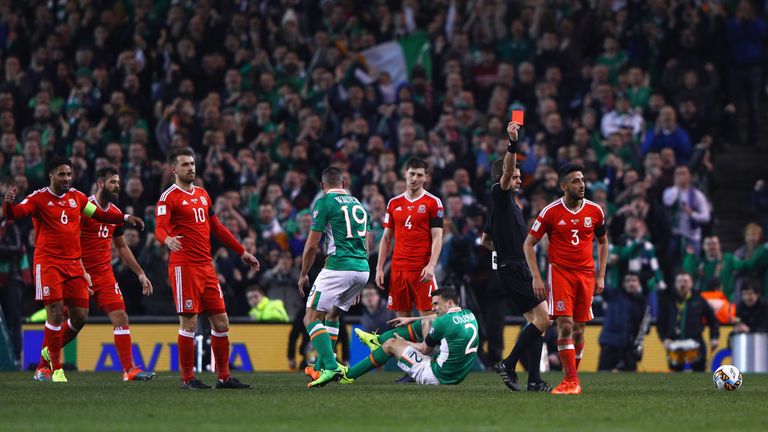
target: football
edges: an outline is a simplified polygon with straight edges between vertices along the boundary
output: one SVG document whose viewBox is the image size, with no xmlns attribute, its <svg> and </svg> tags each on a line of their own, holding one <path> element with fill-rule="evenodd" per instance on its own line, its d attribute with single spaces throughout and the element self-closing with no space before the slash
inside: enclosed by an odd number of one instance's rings
<svg viewBox="0 0 768 432">
<path fill-rule="evenodd" d="M 742 374 L 734 365 L 722 365 L 713 373 L 713 381 L 716 388 L 718 390 L 734 391 L 740 388 L 743 382 Z"/>
</svg>

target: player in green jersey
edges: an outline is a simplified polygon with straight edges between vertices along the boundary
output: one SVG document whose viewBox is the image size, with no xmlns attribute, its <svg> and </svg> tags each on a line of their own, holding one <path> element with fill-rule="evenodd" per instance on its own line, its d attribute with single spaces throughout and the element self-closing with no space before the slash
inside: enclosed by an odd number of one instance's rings
<svg viewBox="0 0 768 432">
<path fill-rule="evenodd" d="M 306 370 L 313 380 L 308 387 L 321 386 L 342 376 L 346 368 L 335 360 L 334 349 L 339 330 L 339 318 L 342 311 L 346 312 L 361 292 L 369 279 L 368 244 L 371 227 L 369 215 L 360 202 L 346 191 L 342 173 L 338 168 L 331 167 L 323 170 L 321 186 L 326 194 L 316 201 L 313 212 L 313 224 L 306 242 L 302 259 L 302 267 L 298 283 L 299 291 L 303 297 L 309 284 L 308 273 L 315 259 L 320 241 L 324 235 L 327 260 L 308 294 L 304 322 L 312 342 L 318 353 L 318 360 L 314 367 Z"/>
<path fill-rule="evenodd" d="M 380 335 L 370 334 L 356 328 L 356 334 L 372 351 L 369 357 L 350 367 L 342 379 L 342 383 L 347 383 L 377 367 L 383 366 L 390 358 L 396 358 L 398 367 L 420 384 L 431 385 L 441 385 L 457 384 L 465 379 L 476 359 L 479 342 L 478 324 L 473 313 L 459 306 L 459 297 L 455 289 L 438 289 L 432 293 L 433 315 L 419 318 L 400 317 L 392 320 L 398 327 Z M 438 346 L 439 352 L 434 360 L 431 356 Z"/>
</svg>

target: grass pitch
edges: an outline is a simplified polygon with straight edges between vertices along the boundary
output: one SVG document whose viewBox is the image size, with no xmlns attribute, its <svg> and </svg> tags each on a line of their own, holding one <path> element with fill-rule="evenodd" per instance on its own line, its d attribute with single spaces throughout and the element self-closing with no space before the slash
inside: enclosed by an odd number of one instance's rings
<svg viewBox="0 0 768 432">
<path fill-rule="evenodd" d="M 462 385 L 441 387 L 392 384 L 402 374 L 377 372 L 363 377 L 353 385 L 330 384 L 324 388 L 308 390 L 301 374 L 236 374 L 242 381 L 254 384 L 254 389 L 242 391 L 224 390 L 180 391 L 178 374 L 161 373 L 151 382 L 122 383 L 118 374 L 69 372 L 67 384 L 38 383 L 33 381 L 31 372 L 20 373 L 0 373 L 0 431 L 132 431 L 147 430 L 202 431 L 206 430 L 349 431 L 532 431 L 554 430 L 591 432 L 625 430 L 659 431 L 766 430 L 768 414 L 768 375 L 745 375 L 743 388 L 735 392 L 716 392 L 711 381 L 711 374 L 581 374 L 584 393 L 580 396 L 564 396 L 508 391 L 494 373 L 472 373 Z M 545 373 L 545 379 L 555 386 L 562 375 Z M 214 382 L 212 374 L 202 374 L 201 379 L 210 384 Z"/>
</svg>

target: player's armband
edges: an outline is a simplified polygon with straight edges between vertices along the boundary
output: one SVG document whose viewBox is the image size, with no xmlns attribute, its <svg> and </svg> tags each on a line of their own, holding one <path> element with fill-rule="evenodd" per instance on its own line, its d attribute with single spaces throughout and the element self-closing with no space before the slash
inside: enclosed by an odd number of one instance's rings
<svg viewBox="0 0 768 432">
<path fill-rule="evenodd" d="M 86 205 L 83 210 L 83 213 L 90 218 L 91 217 L 92 217 L 95 212 L 97 208 L 96 205 L 89 201 Z"/>
<path fill-rule="evenodd" d="M 443 219 L 441 218 L 431 218 L 430 221 L 430 228 L 443 228 Z"/>
<path fill-rule="evenodd" d="M 440 341 L 436 341 L 430 337 L 432 336 L 428 334 L 424 339 L 424 343 L 429 346 L 432 347 L 434 347 L 438 345 Z"/>
<path fill-rule="evenodd" d="M 604 225 L 602 226 L 600 226 L 595 229 L 594 232 L 597 237 L 601 237 L 605 235 L 606 233 L 606 229 Z"/>
</svg>

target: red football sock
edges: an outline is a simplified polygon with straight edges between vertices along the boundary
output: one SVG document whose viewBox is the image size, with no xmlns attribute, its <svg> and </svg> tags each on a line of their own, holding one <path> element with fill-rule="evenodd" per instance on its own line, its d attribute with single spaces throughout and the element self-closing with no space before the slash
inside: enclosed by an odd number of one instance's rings
<svg viewBox="0 0 768 432">
<path fill-rule="evenodd" d="M 186 383 L 194 379 L 194 333 L 180 329 L 178 339 L 179 363 L 183 382 Z"/>
<path fill-rule="evenodd" d="M 59 326 L 61 337 L 61 346 L 62 348 L 69 342 L 77 336 L 78 331 L 73 329 L 72 325 L 70 320 L 68 318 L 66 324 Z M 39 361 L 38 368 L 46 368 L 50 367 L 49 363 L 43 358 L 41 353 Z M 49 353 L 51 348 L 45 338 L 45 332 L 44 335 L 43 347 L 48 346 L 49 348 Z"/>
<path fill-rule="evenodd" d="M 577 374 L 575 354 L 575 350 L 572 339 L 557 339 L 557 344 L 562 366 L 565 373 L 565 378 L 576 378 Z"/>
<path fill-rule="evenodd" d="M 114 340 L 119 356 L 123 372 L 124 371 L 128 371 L 133 367 L 132 354 L 132 345 L 130 331 L 128 326 L 118 326 L 113 329 Z"/>
<path fill-rule="evenodd" d="M 211 346 L 215 360 L 217 371 L 218 379 L 225 381 L 230 378 L 229 363 L 229 346 L 228 331 L 221 332 L 213 331 L 212 329 Z"/>
<path fill-rule="evenodd" d="M 584 349 L 584 342 L 580 342 L 580 343 L 575 344 L 575 365 L 577 370 L 578 370 L 582 357 Z"/>
<path fill-rule="evenodd" d="M 52 366 L 52 372 L 62 368 L 60 359 L 61 351 L 61 326 L 55 326 L 47 322 L 45 323 L 44 338 L 44 343 L 48 348 Z"/>
<path fill-rule="evenodd" d="M 62 325 L 61 347 L 63 348 L 65 346 L 77 336 L 79 331 L 73 327 L 72 323 L 70 319 L 67 319 L 66 325 Z"/>
</svg>

